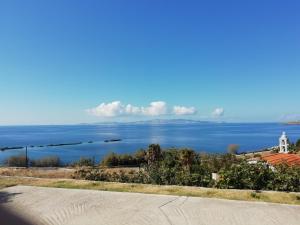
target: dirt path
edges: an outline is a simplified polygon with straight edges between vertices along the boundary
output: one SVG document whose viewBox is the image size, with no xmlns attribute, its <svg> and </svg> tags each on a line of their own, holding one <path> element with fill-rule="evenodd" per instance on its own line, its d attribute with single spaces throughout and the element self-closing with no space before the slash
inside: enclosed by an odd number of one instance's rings
<svg viewBox="0 0 300 225">
<path fill-rule="evenodd" d="M 0 196 L 1 206 L 7 208 L 20 215 L 34 224 L 53 225 L 119 225 L 123 224 L 138 225 L 191 225 L 195 224 L 224 225 L 233 225 L 237 224 L 250 225 L 270 225 L 281 224 L 298 225 L 300 220 L 300 206 L 283 205 L 277 204 L 245 202 L 200 198 L 141 194 L 131 193 L 109 192 L 85 190 L 63 189 L 22 186 L 17 186 L 3 189 Z M 1 218 L 0 224 L 6 224 L 8 218 Z"/>
</svg>

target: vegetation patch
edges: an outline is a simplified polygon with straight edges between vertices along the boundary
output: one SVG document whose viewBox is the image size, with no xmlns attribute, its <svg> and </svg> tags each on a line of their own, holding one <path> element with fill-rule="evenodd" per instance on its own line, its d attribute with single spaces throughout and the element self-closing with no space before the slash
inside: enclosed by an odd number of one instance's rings
<svg viewBox="0 0 300 225">
<path fill-rule="evenodd" d="M 92 158 L 81 157 L 79 160 L 71 164 L 71 166 L 76 167 L 85 167 L 83 166 L 91 167 L 95 165 L 95 160 L 96 159 Z"/>
<path fill-rule="evenodd" d="M 159 145 L 150 145 L 147 151 L 142 150 L 133 155 L 118 155 L 114 153 L 105 158 L 101 164 L 109 167 L 126 164 L 133 165 L 138 163 L 139 169 L 112 171 L 102 167 L 89 168 L 85 167 L 79 168 L 74 172 L 74 178 L 97 181 L 119 182 L 126 183 L 141 183 L 146 184 L 169 185 L 195 186 L 202 187 L 211 187 L 223 189 L 269 190 L 293 192 L 300 192 L 300 166 L 295 166 L 291 167 L 284 164 L 280 164 L 274 168 L 269 166 L 263 162 L 259 162 L 255 164 L 248 163 L 245 158 L 238 157 L 234 154 L 225 154 L 219 155 L 215 154 L 201 154 L 189 149 L 170 149 L 162 151 Z M 218 173 L 219 177 L 216 181 L 212 177 L 212 173 Z"/>
<path fill-rule="evenodd" d="M 237 151 L 237 145 L 231 145 L 228 149 L 230 153 L 226 154 L 210 154 L 198 153 L 190 149 L 176 149 L 174 148 L 162 150 L 159 145 L 152 144 L 145 150 L 140 150 L 133 154 L 118 154 L 112 153 L 105 157 L 100 164 L 96 166 L 93 159 L 89 158 L 82 158 L 78 161 L 72 164 L 75 170 L 71 177 L 80 180 L 101 181 L 112 182 L 144 184 L 165 185 L 190 186 L 226 189 L 267 190 L 293 192 L 300 192 L 300 166 L 290 166 L 283 164 L 271 167 L 262 161 L 254 164 L 250 164 L 245 157 L 238 156 L 232 153 Z M 30 161 L 30 166 L 41 167 L 57 167 L 61 165 L 60 161 L 58 157 L 52 156 Z M 7 161 L 8 166 L 26 166 L 26 157 L 22 155 L 10 157 Z M 248 198 L 263 198 L 260 194 L 256 196 L 249 194 Z M 215 195 L 215 193 L 207 193 L 206 195 Z M 39 177 L 48 177 L 46 176 L 36 175 Z M 175 191 L 172 187 L 172 191 Z"/>
<path fill-rule="evenodd" d="M 61 166 L 61 163 L 59 157 L 55 156 L 47 156 L 49 157 L 45 157 L 40 159 L 32 160 L 30 160 L 30 165 L 34 167 L 57 167 Z"/>
<path fill-rule="evenodd" d="M 46 178 L 71 178 L 73 177 L 74 169 L 66 168 L 43 168 L 45 167 L 39 168 L 15 168 L 7 167 L 1 168 L 0 166 L 0 176 L 10 176 L 27 177 Z"/>
<path fill-rule="evenodd" d="M 252 198 L 260 199 L 260 196 L 258 192 L 251 192 L 251 194 L 250 194 Z"/>
<path fill-rule="evenodd" d="M 10 157 L 6 160 L 5 159 L 5 163 L 7 166 L 18 167 L 26 167 L 27 165 L 28 159 L 27 161 L 26 155 L 21 154 L 21 155 L 12 156 Z"/>
</svg>

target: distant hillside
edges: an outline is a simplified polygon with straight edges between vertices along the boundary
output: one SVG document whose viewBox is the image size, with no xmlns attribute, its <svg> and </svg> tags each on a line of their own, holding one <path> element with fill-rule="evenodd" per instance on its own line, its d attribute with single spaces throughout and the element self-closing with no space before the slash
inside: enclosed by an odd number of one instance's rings
<svg viewBox="0 0 300 225">
<path fill-rule="evenodd" d="M 204 121 L 191 120 L 181 119 L 153 119 L 155 120 L 138 121 L 134 122 L 130 122 L 130 124 L 191 124 L 208 123 L 212 123 L 214 122 Z"/>
<path fill-rule="evenodd" d="M 291 125 L 300 125 L 300 121 L 289 121 L 291 122 L 287 122 L 286 124 Z"/>
<path fill-rule="evenodd" d="M 137 125 L 142 124 L 180 124 L 204 124 L 215 123 L 217 122 L 205 121 L 192 120 L 182 119 L 156 119 L 152 120 L 137 121 L 129 122 L 102 122 L 89 124 L 85 124 L 86 125 L 110 125 L 127 124 Z M 81 125 L 85 125 L 83 124 L 81 124 Z"/>
</svg>

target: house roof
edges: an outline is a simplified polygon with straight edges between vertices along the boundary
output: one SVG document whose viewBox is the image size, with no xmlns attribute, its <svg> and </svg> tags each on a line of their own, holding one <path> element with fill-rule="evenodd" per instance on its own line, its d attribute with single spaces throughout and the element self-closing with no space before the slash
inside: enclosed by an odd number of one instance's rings
<svg viewBox="0 0 300 225">
<path fill-rule="evenodd" d="M 296 154 L 289 154 L 281 153 L 277 153 L 275 154 L 267 155 L 262 157 L 262 160 L 264 160 L 268 163 L 272 165 L 276 165 L 281 163 L 285 163 L 291 166 L 294 165 L 299 165 L 300 167 L 300 156 Z"/>
</svg>

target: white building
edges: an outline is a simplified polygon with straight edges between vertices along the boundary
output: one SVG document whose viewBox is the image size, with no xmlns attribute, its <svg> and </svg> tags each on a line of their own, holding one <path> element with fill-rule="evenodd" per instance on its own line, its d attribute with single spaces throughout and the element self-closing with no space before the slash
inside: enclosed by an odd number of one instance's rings
<svg viewBox="0 0 300 225">
<path fill-rule="evenodd" d="M 212 179 L 216 181 L 218 181 L 220 177 L 218 173 L 212 173 Z"/>
<path fill-rule="evenodd" d="M 288 139 L 285 132 L 284 131 L 279 139 L 279 146 L 280 148 L 279 153 L 288 153 L 288 148 L 289 144 L 288 143 Z"/>
</svg>

